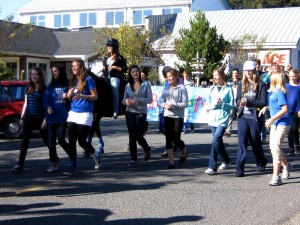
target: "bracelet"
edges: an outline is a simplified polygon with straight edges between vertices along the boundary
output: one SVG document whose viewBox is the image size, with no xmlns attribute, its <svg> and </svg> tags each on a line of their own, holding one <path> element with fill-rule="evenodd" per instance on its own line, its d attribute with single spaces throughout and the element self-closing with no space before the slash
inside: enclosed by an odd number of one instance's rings
<svg viewBox="0 0 300 225">
<path fill-rule="evenodd" d="M 88 94 L 87 96 L 87 100 L 90 100 L 90 96 Z"/>
</svg>

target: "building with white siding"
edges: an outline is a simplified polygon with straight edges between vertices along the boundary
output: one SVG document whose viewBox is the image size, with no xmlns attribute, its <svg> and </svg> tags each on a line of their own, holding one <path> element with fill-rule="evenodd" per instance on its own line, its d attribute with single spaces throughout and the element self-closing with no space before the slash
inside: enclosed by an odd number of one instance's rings
<svg viewBox="0 0 300 225">
<path fill-rule="evenodd" d="M 180 13 L 188 13 L 194 11 L 200 10 L 204 11 L 229 9 L 229 6 L 225 0 L 152 0 L 115 0 L 113 1 L 101 0 L 37 0 L 33 0 L 18 9 L 14 12 L 20 14 L 19 18 L 19 22 L 24 23 L 28 23 L 30 22 L 36 25 L 51 28 L 66 28 L 70 29 L 90 26 L 95 27 L 103 27 L 107 26 L 116 27 L 125 22 L 131 25 L 143 25 L 145 21 L 145 16 Z"/>
</svg>

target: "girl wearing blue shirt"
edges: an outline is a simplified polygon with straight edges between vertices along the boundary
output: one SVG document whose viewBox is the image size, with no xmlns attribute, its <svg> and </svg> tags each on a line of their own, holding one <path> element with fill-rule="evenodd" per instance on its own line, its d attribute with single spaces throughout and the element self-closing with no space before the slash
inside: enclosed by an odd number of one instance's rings
<svg viewBox="0 0 300 225">
<path fill-rule="evenodd" d="M 299 129 L 298 129 L 300 122 L 300 90 L 299 75 L 299 71 L 295 69 L 291 69 L 289 73 L 289 83 L 285 85 L 289 96 L 288 101 L 288 107 L 289 111 L 292 121 L 292 123 L 288 133 L 288 137 L 289 151 L 288 156 L 292 156 L 295 154 L 300 154 L 299 139 Z"/>
<path fill-rule="evenodd" d="M 273 161 L 273 175 L 272 179 L 268 184 L 272 186 L 276 186 L 282 184 L 282 181 L 279 175 L 280 174 L 281 166 L 283 166 L 282 175 L 282 179 L 287 179 L 290 177 L 291 165 L 287 161 L 284 153 L 281 148 L 284 139 L 287 135 L 289 128 L 291 124 L 291 119 L 288 111 L 287 92 L 285 88 L 285 80 L 283 72 L 276 72 L 271 76 L 270 85 L 270 89 L 268 90 L 268 94 L 269 106 L 264 107 L 259 114 L 259 116 L 265 113 L 268 108 L 270 111 L 271 118 L 266 121 L 265 125 L 267 128 L 271 128 L 270 133 L 270 147 L 272 155 Z"/>
<path fill-rule="evenodd" d="M 69 149 L 70 167 L 68 171 L 63 174 L 67 176 L 73 175 L 77 173 L 76 168 L 76 157 L 77 159 L 76 145 L 77 139 L 80 146 L 86 151 L 93 155 L 95 162 L 95 169 L 100 169 L 101 165 L 100 160 L 100 152 L 96 151 L 91 144 L 87 142 L 87 138 L 93 119 L 93 101 L 98 99 L 95 83 L 92 78 L 87 75 L 83 60 L 74 60 L 72 63 L 72 71 L 70 81 L 70 88 L 67 95 L 71 102 L 71 109 L 69 112 L 67 121 L 68 123 L 69 145 Z"/>
<path fill-rule="evenodd" d="M 67 98 L 68 86 L 68 80 L 65 68 L 63 65 L 56 65 L 52 67 L 52 80 L 48 85 L 44 97 L 44 106 L 46 113 L 46 118 L 48 135 L 49 145 L 49 153 L 51 165 L 45 172 L 50 173 L 57 172 L 58 168 L 59 160 L 56 149 L 56 136 L 58 140 L 58 143 L 64 150 L 68 155 L 68 144 L 65 140 L 67 125 L 67 120 L 68 114 L 70 107 L 70 103 Z"/>
<path fill-rule="evenodd" d="M 31 70 L 29 83 L 26 90 L 24 106 L 21 114 L 21 118 L 20 123 L 23 128 L 23 136 L 20 149 L 19 161 L 11 170 L 15 173 L 22 173 L 24 164 L 30 140 L 30 137 L 33 130 L 39 130 L 41 134 L 44 144 L 48 146 L 47 130 L 46 132 L 45 113 L 43 103 L 43 99 L 45 91 L 45 83 L 42 69 L 38 67 L 33 67 Z"/>
</svg>

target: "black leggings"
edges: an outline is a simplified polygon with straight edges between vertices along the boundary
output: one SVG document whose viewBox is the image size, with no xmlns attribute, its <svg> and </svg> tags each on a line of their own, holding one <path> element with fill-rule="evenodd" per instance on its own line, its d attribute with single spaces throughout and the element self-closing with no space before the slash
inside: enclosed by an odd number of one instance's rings
<svg viewBox="0 0 300 225">
<path fill-rule="evenodd" d="M 87 152 L 91 153 L 89 154 L 94 154 L 95 150 L 91 144 L 87 142 L 87 137 L 89 132 L 90 126 L 79 124 L 77 124 L 73 122 L 68 122 L 68 126 L 69 144 L 69 154 L 70 160 L 76 160 L 77 156 L 76 143 L 78 139 L 78 141 L 79 145 Z"/>
<path fill-rule="evenodd" d="M 93 120 L 92 125 L 90 128 L 88 137 L 91 138 L 95 135 L 94 134 L 95 132 L 98 138 L 102 138 L 102 136 L 100 126 L 100 121 L 102 117 L 102 115 L 97 113 L 96 112 L 93 116 Z"/>
<path fill-rule="evenodd" d="M 182 150 L 185 148 L 185 144 L 181 139 L 181 134 L 183 126 L 183 118 L 176 118 L 164 117 L 164 124 L 166 140 L 166 149 L 170 149 L 174 147 L 174 145 L 179 147 L 178 148 Z"/>
<path fill-rule="evenodd" d="M 41 126 L 43 122 L 44 118 L 45 117 L 35 116 L 25 116 L 24 120 L 23 121 L 23 136 L 21 144 L 19 159 L 19 163 L 18 163 L 22 168 L 24 165 L 25 159 L 26 157 L 29 144 L 32 131 L 35 130 L 39 130 L 41 134 L 42 140 L 43 138 L 43 142 L 47 147 L 48 145 L 48 139 L 47 130 L 45 129 L 41 129 Z"/>
</svg>

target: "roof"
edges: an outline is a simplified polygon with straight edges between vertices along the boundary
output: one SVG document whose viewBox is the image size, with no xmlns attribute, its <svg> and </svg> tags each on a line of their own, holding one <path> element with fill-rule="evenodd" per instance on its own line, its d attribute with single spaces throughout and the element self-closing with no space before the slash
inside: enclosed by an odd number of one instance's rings
<svg viewBox="0 0 300 225">
<path fill-rule="evenodd" d="M 47 57 L 52 57 L 56 51 L 60 46 L 54 34 L 52 29 L 36 26 L 34 26 L 31 34 L 27 38 L 24 34 L 28 28 L 26 28 L 18 23 L 10 22 L 9 25 L 10 28 L 8 28 L 8 22 L 0 20 L 0 24 L 1 30 L 8 30 L 13 29 L 13 27 L 19 26 L 17 33 L 18 38 L 9 38 L 9 40 L 5 42 L 5 45 L 0 49 L 6 51 L 20 54 L 33 55 L 37 55 Z M 9 32 L 5 33 L 1 32 L 0 38 L 3 38 L 2 35 L 9 35 Z M 45 41 L 47 43 L 45 46 Z"/>
<path fill-rule="evenodd" d="M 60 48 L 55 52 L 55 56 L 74 55 L 89 55 L 97 52 L 97 45 L 95 41 L 97 36 L 96 32 L 92 30 L 84 31 L 80 30 L 78 31 L 55 31 L 54 33 L 57 39 L 60 44 Z"/>
<path fill-rule="evenodd" d="M 244 34 L 257 34 L 257 40 L 265 36 L 267 40 L 264 45 L 267 48 L 294 48 L 297 46 L 300 36 L 300 7 L 292 7 L 290 8 L 255 9 L 239 10 L 233 10 L 211 11 L 204 12 L 206 17 L 209 22 L 211 27 L 216 27 L 218 34 L 223 36 L 226 40 L 230 40 L 234 38 L 242 36 Z M 177 16 L 172 34 L 172 40 L 169 41 L 169 47 L 172 48 L 172 44 L 175 38 L 179 38 L 179 30 L 182 28 L 190 28 L 189 22 L 197 13 L 182 13 L 177 15 Z"/>
<path fill-rule="evenodd" d="M 173 5 L 183 5 L 192 4 L 192 0 L 146 0 L 148 1 L 140 0 L 114 0 L 112 1 L 104 0 L 49 0 L 33 0 L 14 11 L 21 14 L 24 13 L 47 12 L 60 11 L 66 11 L 68 10 L 73 11 L 74 9 L 79 10 L 89 10 L 102 9 L 111 8 L 109 9 L 118 8 L 141 7 L 161 6 L 168 5 L 168 6 Z"/>
<path fill-rule="evenodd" d="M 76 31 L 64 30 L 65 29 L 59 30 L 36 26 L 33 26 L 33 30 L 30 36 L 26 37 L 23 35 L 18 35 L 16 38 L 11 38 L 6 42 L 4 46 L 1 46 L 1 50 L 6 51 L 7 53 L 19 55 L 27 55 L 51 58 L 55 57 L 74 56 L 90 56 L 97 55 L 97 48 L 96 39 L 97 35 L 92 28 L 82 28 Z M 25 33 L 25 27 L 18 23 L 1 21 L 0 19 L 0 30 L 8 30 L 7 26 L 15 27 L 16 26 L 22 26 L 18 31 L 19 34 Z M 11 33 L 0 32 L 0 38 L 5 40 L 5 36 L 9 35 Z"/>
</svg>

